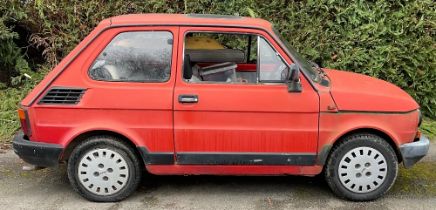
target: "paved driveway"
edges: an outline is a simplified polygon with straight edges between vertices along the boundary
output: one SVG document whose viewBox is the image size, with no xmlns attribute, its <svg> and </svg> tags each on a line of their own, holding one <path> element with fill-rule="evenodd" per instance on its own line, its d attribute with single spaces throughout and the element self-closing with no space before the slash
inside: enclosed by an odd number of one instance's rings
<svg viewBox="0 0 436 210">
<path fill-rule="evenodd" d="M 433 155 L 426 159 L 427 162 L 421 163 L 411 171 L 401 170 L 398 182 L 386 196 L 376 201 L 363 203 L 345 201 L 337 198 L 331 193 L 323 179 L 316 178 L 290 176 L 282 177 L 243 177 L 221 176 L 146 176 L 139 190 L 131 197 L 121 203 L 92 203 L 80 197 L 70 188 L 65 171 L 65 166 L 34 171 L 22 171 L 23 162 L 10 150 L 3 150 L 0 155 L 0 209 L 154 209 L 275 209 L 323 209 L 327 208 L 342 209 L 434 209 L 436 205 L 436 185 L 432 174 L 436 173 L 436 164 Z M 431 176 L 416 176 L 412 173 L 422 173 Z"/>
</svg>

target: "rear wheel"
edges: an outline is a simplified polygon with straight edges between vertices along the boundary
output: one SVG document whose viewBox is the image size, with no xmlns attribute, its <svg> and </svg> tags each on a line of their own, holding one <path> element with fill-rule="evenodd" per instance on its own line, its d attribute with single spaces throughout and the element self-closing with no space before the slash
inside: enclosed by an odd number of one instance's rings
<svg viewBox="0 0 436 210">
<path fill-rule="evenodd" d="M 127 197 L 135 191 L 141 180 L 141 163 L 132 148 L 122 143 L 121 140 L 111 136 L 97 136 L 86 140 L 77 146 L 72 153 L 68 163 L 68 176 L 71 184 L 78 193 L 85 198 L 92 201 L 107 202 L 112 202 L 121 200 Z"/>
<path fill-rule="evenodd" d="M 334 193 L 338 196 L 357 201 L 365 201 L 377 199 L 387 192 L 391 188 L 395 181 L 398 171 L 398 161 L 394 150 L 385 140 L 378 136 L 373 134 L 355 134 L 345 138 L 344 140 L 333 148 L 327 163 L 325 173 L 325 177 L 328 184 Z"/>
</svg>

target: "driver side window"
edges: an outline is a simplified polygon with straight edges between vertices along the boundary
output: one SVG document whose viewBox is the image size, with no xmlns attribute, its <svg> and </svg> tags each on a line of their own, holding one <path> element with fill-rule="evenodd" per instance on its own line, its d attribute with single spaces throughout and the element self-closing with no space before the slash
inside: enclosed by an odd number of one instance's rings
<svg viewBox="0 0 436 210">
<path fill-rule="evenodd" d="M 204 32 L 190 32 L 185 35 L 183 62 L 183 79 L 189 83 L 244 83 L 249 84 L 272 83 L 283 83 L 288 72 L 288 66 L 270 44 L 263 37 L 253 34 L 224 33 Z"/>
<path fill-rule="evenodd" d="M 258 64 L 259 62 L 259 81 L 264 82 L 281 82 L 285 80 L 288 72 L 288 67 L 287 65 L 280 56 L 278 52 L 275 51 L 267 41 L 263 38 L 259 37 L 259 59 Z"/>
</svg>

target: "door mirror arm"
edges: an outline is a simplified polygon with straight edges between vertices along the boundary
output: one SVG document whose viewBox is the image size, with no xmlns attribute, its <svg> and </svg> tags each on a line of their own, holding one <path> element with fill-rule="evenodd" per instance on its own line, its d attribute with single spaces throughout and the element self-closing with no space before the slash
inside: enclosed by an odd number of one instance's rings
<svg viewBox="0 0 436 210">
<path fill-rule="evenodd" d="M 287 81 L 288 88 L 288 92 L 302 92 L 302 89 L 300 77 L 300 71 L 299 67 L 295 64 L 294 63 L 290 65 L 289 70 L 288 76 L 286 81 Z"/>
</svg>

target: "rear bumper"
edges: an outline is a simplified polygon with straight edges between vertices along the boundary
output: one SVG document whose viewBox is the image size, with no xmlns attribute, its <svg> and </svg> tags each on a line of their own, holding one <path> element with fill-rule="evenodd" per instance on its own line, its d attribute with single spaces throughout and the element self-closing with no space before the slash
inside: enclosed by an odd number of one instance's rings
<svg viewBox="0 0 436 210">
<path fill-rule="evenodd" d="M 423 158 L 428 152 L 430 144 L 429 140 L 426 136 L 422 135 L 421 135 L 420 139 L 417 141 L 410 143 L 404 144 L 400 146 L 400 151 L 402 156 L 404 167 L 408 168 L 412 166 L 417 162 Z"/>
<path fill-rule="evenodd" d="M 51 144 L 40 142 L 36 142 L 30 141 L 24 138 L 23 132 L 18 132 L 15 136 L 13 140 L 13 148 L 15 153 L 22 159 L 26 162 L 33 165 L 45 167 L 55 166 L 59 163 L 63 150 L 63 146 L 56 144 Z"/>
</svg>

